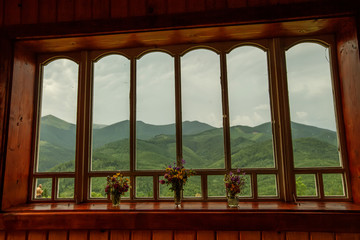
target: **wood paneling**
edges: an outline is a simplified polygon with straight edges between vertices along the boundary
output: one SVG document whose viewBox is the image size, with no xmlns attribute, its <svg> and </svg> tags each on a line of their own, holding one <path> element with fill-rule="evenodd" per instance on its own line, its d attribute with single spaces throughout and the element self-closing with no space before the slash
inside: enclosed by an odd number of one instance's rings
<svg viewBox="0 0 360 240">
<path fill-rule="evenodd" d="M 308 240 L 309 238 L 309 233 L 307 232 L 287 232 L 286 235 L 286 240 Z"/>
<path fill-rule="evenodd" d="M 110 235 L 110 240 L 130 240 L 130 231 L 124 230 L 111 230 Z"/>
<path fill-rule="evenodd" d="M 336 236 L 336 240 L 360 240 L 360 233 L 337 233 Z"/>
<path fill-rule="evenodd" d="M 26 238 L 26 232 L 24 231 L 11 231 L 7 233 L 7 236 L 6 240 L 25 240 Z"/>
<path fill-rule="evenodd" d="M 261 232 L 259 231 L 240 231 L 239 236 L 240 236 L 240 240 L 261 240 Z"/>
<path fill-rule="evenodd" d="M 33 24 L 38 23 L 38 0 L 22 0 L 21 15 L 21 23 L 24 24 Z"/>
<path fill-rule="evenodd" d="M 159 231 L 153 231 L 152 234 L 152 240 L 169 240 L 173 239 L 173 231 L 169 230 L 163 230 Z"/>
<path fill-rule="evenodd" d="M 93 230 L 89 232 L 90 236 L 90 240 L 108 240 L 109 236 L 109 232 L 108 231 L 98 230 Z"/>
<path fill-rule="evenodd" d="M 168 0 L 168 12 L 169 14 L 180 13 L 186 12 L 186 1 L 184 0 L 185 1 L 172 0 Z"/>
<path fill-rule="evenodd" d="M 92 13 L 93 11 L 92 18 L 95 19 L 106 19 L 110 18 L 110 0 L 93 0 Z"/>
<path fill-rule="evenodd" d="M 196 12 L 205 11 L 206 7 L 205 6 L 205 1 L 207 0 L 198 0 L 194 1 L 190 0 L 187 0 L 187 12 Z"/>
<path fill-rule="evenodd" d="M 73 230 L 69 231 L 69 240 L 88 240 L 88 231 L 84 230 Z"/>
<path fill-rule="evenodd" d="M 132 231 L 131 234 L 131 240 L 151 240 L 152 235 L 151 231 L 142 231 L 138 230 L 140 231 Z"/>
<path fill-rule="evenodd" d="M 196 231 L 175 231 L 174 234 L 174 240 L 196 240 Z"/>
<path fill-rule="evenodd" d="M 129 7 L 129 11 L 128 16 L 145 16 L 146 14 L 146 0 L 130 0 L 128 1 Z"/>
<path fill-rule="evenodd" d="M 147 3 L 147 14 L 154 15 L 159 15 L 166 14 L 167 12 L 167 0 L 148 0 Z"/>
<path fill-rule="evenodd" d="M 323 232 L 311 232 L 310 235 L 310 240 L 335 240 L 335 238 L 333 237 L 335 237 L 333 233 Z"/>
<path fill-rule="evenodd" d="M 75 0 L 57 0 L 57 20 L 58 22 L 73 21 L 75 18 Z"/>
<path fill-rule="evenodd" d="M 3 25 L 3 21 L 4 11 L 4 0 L 0 0 L 0 27 L 4 26 Z"/>
<path fill-rule="evenodd" d="M 219 240 L 238 240 L 239 238 L 239 232 L 235 231 L 217 231 L 217 235 L 216 239 Z"/>
<path fill-rule="evenodd" d="M 128 5 L 128 0 L 111 0 L 111 7 L 110 12 L 111 18 L 123 18 L 128 16 L 128 9 L 129 3 Z"/>
<path fill-rule="evenodd" d="M 19 0 L 12 0 L 10 1 L 4 0 L 5 3 L 4 8 L 4 24 L 7 25 L 13 25 L 20 24 L 21 22 L 21 1 Z"/>
<path fill-rule="evenodd" d="M 27 240 L 47 240 L 47 232 L 45 231 L 29 231 Z"/>
<path fill-rule="evenodd" d="M 266 231 L 264 232 L 262 232 L 262 240 L 285 240 L 285 234 L 286 233 L 282 232 Z"/>
<path fill-rule="evenodd" d="M 68 231 L 57 231 L 51 230 L 53 231 L 49 231 L 48 240 L 67 240 L 68 238 Z"/>
<path fill-rule="evenodd" d="M 237 8 L 246 7 L 247 5 L 247 0 L 227 0 L 228 4 L 228 7 L 231 8 Z"/>
<path fill-rule="evenodd" d="M 4 231 L 0 231 L 0 240 L 5 240 L 6 236 L 6 232 Z"/>
<path fill-rule="evenodd" d="M 75 20 L 79 21 L 80 20 L 88 20 L 92 19 L 92 1 L 86 0 L 75 0 Z"/>
<path fill-rule="evenodd" d="M 215 240 L 215 231 L 197 231 L 197 240 Z"/>
<path fill-rule="evenodd" d="M 39 8 L 39 22 L 42 23 L 51 23 L 56 22 L 57 16 L 57 7 L 56 0 L 38 0 Z"/>
</svg>

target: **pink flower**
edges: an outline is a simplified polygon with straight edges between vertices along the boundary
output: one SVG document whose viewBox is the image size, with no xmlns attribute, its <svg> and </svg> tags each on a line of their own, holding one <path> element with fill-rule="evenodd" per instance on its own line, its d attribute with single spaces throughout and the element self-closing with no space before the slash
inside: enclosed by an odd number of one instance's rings
<svg viewBox="0 0 360 240">
<path fill-rule="evenodd" d="M 160 184 L 165 184 L 165 180 L 160 180 L 160 182 L 159 180 Z"/>
</svg>

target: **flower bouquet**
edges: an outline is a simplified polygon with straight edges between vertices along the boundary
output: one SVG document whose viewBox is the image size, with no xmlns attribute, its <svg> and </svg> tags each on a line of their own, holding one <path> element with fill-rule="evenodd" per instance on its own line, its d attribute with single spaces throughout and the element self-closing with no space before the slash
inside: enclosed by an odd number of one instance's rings
<svg viewBox="0 0 360 240">
<path fill-rule="evenodd" d="M 183 188 L 187 181 L 189 177 L 195 174 L 196 173 L 192 170 L 186 170 L 184 167 L 185 162 L 186 161 L 182 160 L 182 166 L 176 166 L 175 162 L 174 165 L 169 165 L 166 169 L 164 176 L 165 179 L 158 181 L 162 184 L 166 184 L 170 186 L 169 190 L 174 191 L 174 201 L 176 206 L 177 206 L 181 205 L 181 201 Z"/>
<path fill-rule="evenodd" d="M 109 175 L 107 178 L 107 185 L 105 188 L 105 193 L 111 198 L 113 206 L 117 206 L 120 204 L 121 198 L 122 195 L 129 190 L 130 186 L 130 182 L 128 178 L 125 178 L 121 173 L 117 173 L 111 177 Z"/>
<path fill-rule="evenodd" d="M 241 173 L 241 169 L 237 169 L 236 173 L 234 173 L 230 171 L 229 174 L 225 174 L 224 181 L 226 189 L 226 194 L 227 198 L 228 206 L 234 208 L 238 206 L 238 199 L 237 194 L 240 194 L 243 190 L 245 186 L 245 172 Z"/>
</svg>

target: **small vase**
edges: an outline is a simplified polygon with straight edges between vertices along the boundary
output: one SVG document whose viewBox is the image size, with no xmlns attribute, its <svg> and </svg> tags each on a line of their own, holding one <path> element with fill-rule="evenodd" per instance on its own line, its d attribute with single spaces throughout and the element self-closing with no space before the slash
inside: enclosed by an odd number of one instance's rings
<svg viewBox="0 0 360 240">
<path fill-rule="evenodd" d="M 227 196 L 227 201 L 228 207 L 233 208 L 237 208 L 238 206 L 239 200 L 237 196 Z"/>
<path fill-rule="evenodd" d="M 118 207 L 120 204 L 121 199 L 121 195 L 119 194 L 111 194 L 111 199 L 113 208 L 114 207 Z"/>
<path fill-rule="evenodd" d="M 183 190 L 181 189 L 175 189 L 174 192 L 174 202 L 176 207 L 179 207 L 181 205 L 182 197 Z"/>
</svg>

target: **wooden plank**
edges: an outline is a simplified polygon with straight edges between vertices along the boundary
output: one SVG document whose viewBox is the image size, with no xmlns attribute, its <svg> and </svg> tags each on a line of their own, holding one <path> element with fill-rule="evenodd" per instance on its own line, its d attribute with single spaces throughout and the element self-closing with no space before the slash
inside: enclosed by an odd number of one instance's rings
<svg viewBox="0 0 360 240">
<path fill-rule="evenodd" d="M 48 240 L 67 240 L 68 236 L 68 232 L 66 231 L 56 231 L 52 230 L 54 231 L 49 231 L 49 233 Z"/>
<path fill-rule="evenodd" d="M 174 234 L 174 240 L 196 240 L 196 232 L 194 231 L 175 231 Z"/>
<path fill-rule="evenodd" d="M 310 240 L 334 240 L 335 238 L 335 237 L 334 233 L 322 232 L 311 232 L 310 235 Z"/>
<path fill-rule="evenodd" d="M 136 231 L 132 231 L 131 234 L 131 240 L 151 240 L 151 235 L 152 237 L 151 231 L 144 231 L 138 230 Z"/>
<path fill-rule="evenodd" d="M 91 230 L 90 233 L 90 240 L 108 240 L 109 236 L 109 232 L 108 231 L 96 230 Z"/>
<path fill-rule="evenodd" d="M 52 23 L 56 22 L 57 16 L 56 0 L 38 0 L 39 8 L 39 23 Z"/>
<path fill-rule="evenodd" d="M 129 8 L 128 16 L 145 16 L 146 14 L 146 0 L 128 0 Z"/>
<path fill-rule="evenodd" d="M 84 230 L 72 230 L 70 231 L 69 232 L 69 240 L 87 240 L 88 238 L 88 231 Z"/>
<path fill-rule="evenodd" d="M 80 20 L 91 20 L 92 18 L 92 1 L 86 0 L 75 0 L 75 20 L 79 21 Z"/>
<path fill-rule="evenodd" d="M 28 240 L 47 240 L 47 232 L 45 231 L 29 231 L 28 236 Z"/>
<path fill-rule="evenodd" d="M 248 7 L 255 7 L 266 6 L 268 5 L 267 0 L 250 0 L 252 1 L 248 1 L 247 4 Z"/>
<path fill-rule="evenodd" d="M 19 0 L 15 0 L 7 1 L 5 0 L 4 11 L 4 25 L 11 25 L 20 24 L 21 22 L 21 1 Z"/>
<path fill-rule="evenodd" d="M 9 231 L 11 232 L 7 232 L 7 238 L 5 239 L 10 240 L 25 240 L 26 238 L 26 231 Z"/>
<path fill-rule="evenodd" d="M 263 232 L 262 233 L 262 240 L 285 240 L 285 232 L 279 232 L 269 231 L 265 231 Z"/>
<path fill-rule="evenodd" d="M 360 233 L 336 233 L 336 240 L 360 240 Z"/>
<path fill-rule="evenodd" d="M 110 11 L 111 18 L 123 18 L 128 16 L 128 10 L 129 12 L 128 5 L 129 7 L 128 0 L 111 0 L 111 13 Z"/>
<path fill-rule="evenodd" d="M 308 232 L 286 232 L 286 240 L 308 240 L 310 237 Z"/>
<path fill-rule="evenodd" d="M 217 234 L 217 238 L 215 239 L 220 240 L 238 240 L 239 238 L 239 232 L 237 231 L 217 231 L 216 234 Z"/>
<path fill-rule="evenodd" d="M 92 13 L 92 18 L 95 19 L 106 19 L 110 18 L 110 0 L 93 0 Z"/>
<path fill-rule="evenodd" d="M 173 238 L 173 233 L 174 235 L 173 231 L 169 230 L 156 230 L 152 232 L 152 240 L 172 240 Z"/>
<path fill-rule="evenodd" d="M 130 240 L 130 231 L 124 230 L 111 230 L 110 235 L 110 240 Z"/>
<path fill-rule="evenodd" d="M 148 0 L 147 3 L 147 14 L 157 15 L 166 14 L 167 12 L 167 1 L 165 0 Z"/>
<path fill-rule="evenodd" d="M 0 240 L 5 240 L 6 235 L 5 231 L 0 231 Z"/>
<path fill-rule="evenodd" d="M 66 22 L 73 21 L 75 16 L 75 4 L 74 0 L 57 0 L 57 21 L 60 22 Z"/>
<path fill-rule="evenodd" d="M 0 27 L 4 26 L 3 25 L 3 21 L 4 11 L 4 0 L 0 0 Z"/>
<path fill-rule="evenodd" d="M 261 240 L 261 232 L 259 231 L 240 231 L 239 234 L 240 240 Z"/>
<path fill-rule="evenodd" d="M 181 1 L 177 0 L 168 0 L 168 14 L 181 13 L 187 12 L 186 11 L 186 2 L 185 0 Z"/>
<path fill-rule="evenodd" d="M 201 12 L 206 10 L 205 5 L 205 0 L 186 0 L 188 1 L 187 4 L 187 12 Z"/>
<path fill-rule="evenodd" d="M 215 240 L 215 231 L 197 231 L 197 240 Z"/>
<path fill-rule="evenodd" d="M 226 9 L 227 7 L 227 0 L 206 0 L 206 10 L 219 10 Z"/>
<path fill-rule="evenodd" d="M 247 0 L 227 0 L 228 7 L 231 8 L 239 8 L 246 7 L 247 5 Z"/>
<path fill-rule="evenodd" d="M 21 22 L 23 24 L 34 24 L 38 22 L 38 0 L 22 0 Z"/>
</svg>

